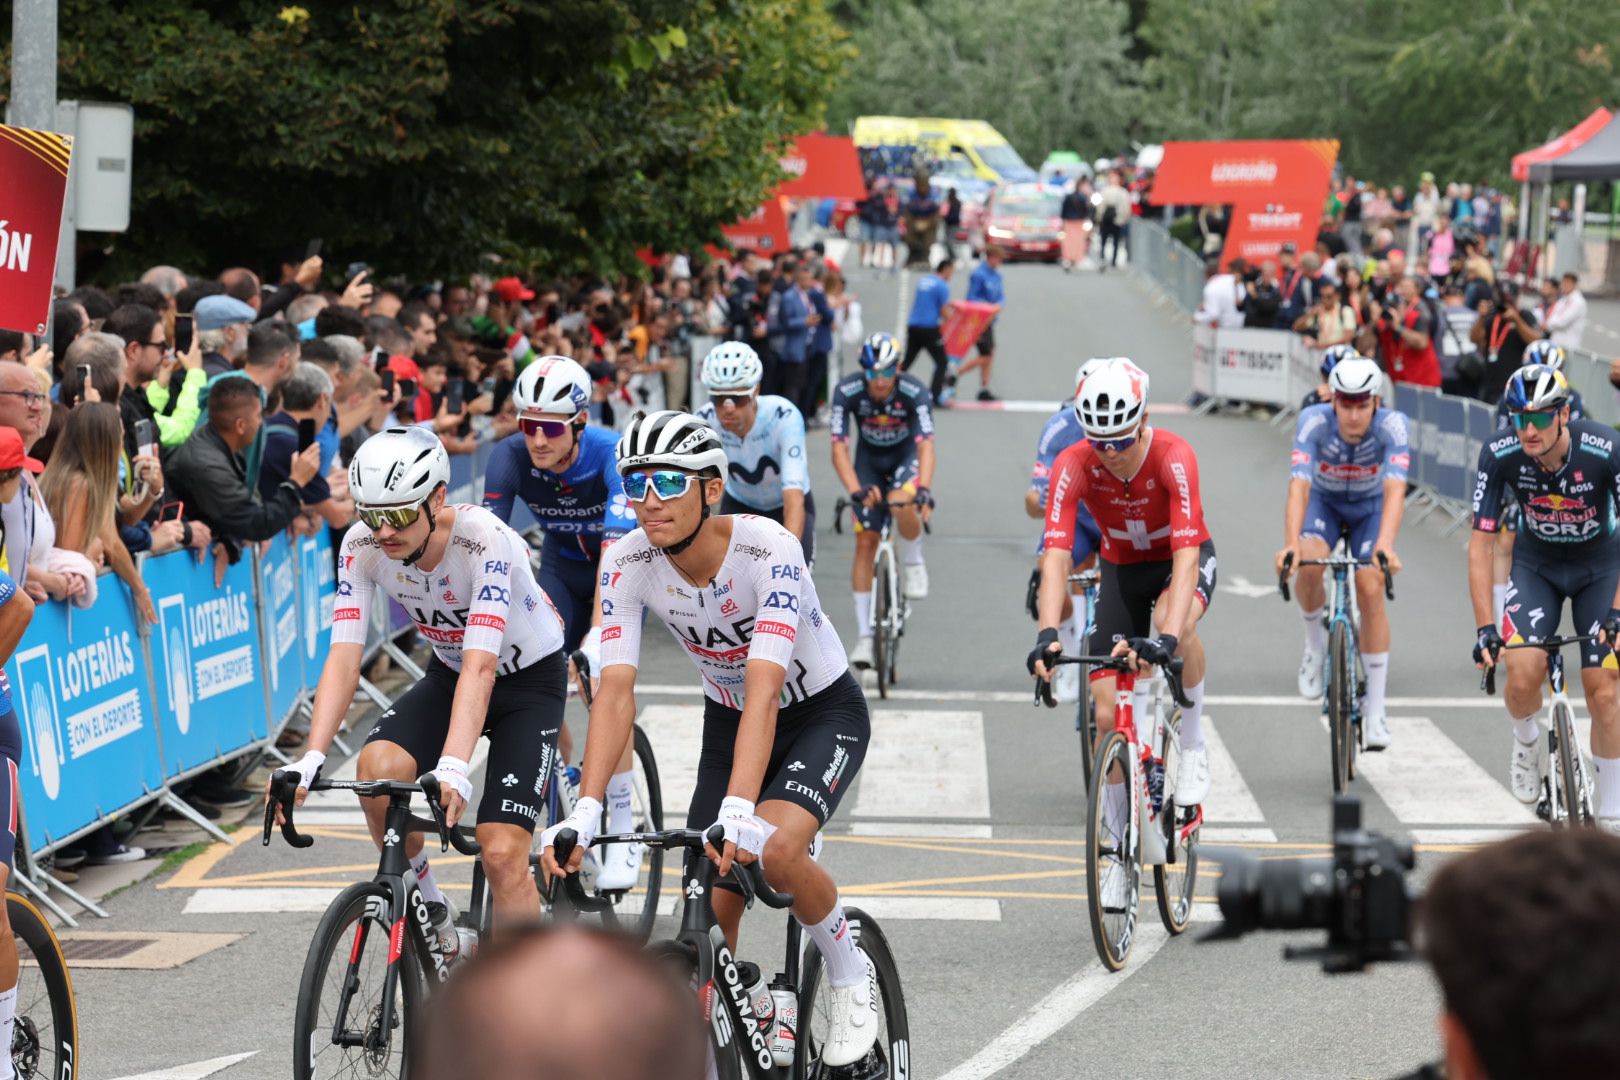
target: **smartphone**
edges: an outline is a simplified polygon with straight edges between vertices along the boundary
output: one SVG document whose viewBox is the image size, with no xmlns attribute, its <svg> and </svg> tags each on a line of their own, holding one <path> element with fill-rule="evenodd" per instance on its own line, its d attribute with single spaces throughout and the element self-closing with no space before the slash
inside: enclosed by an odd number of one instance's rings
<svg viewBox="0 0 1620 1080">
<path fill-rule="evenodd" d="M 381 391 L 385 398 L 391 398 L 395 388 L 395 372 L 391 369 L 386 369 L 381 372 Z"/>
<path fill-rule="evenodd" d="M 304 257 L 306 260 L 317 257 L 321 254 L 323 240 L 319 238 L 309 240 Z"/>
<path fill-rule="evenodd" d="M 156 456 L 158 447 L 158 435 L 156 427 L 153 421 L 144 418 L 136 421 L 134 427 L 135 439 L 139 455 Z"/>
<path fill-rule="evenodd" d="M 174 320 L 173 340 L 176 354 L 182 356 L 190 352 L 194 338 L 194 317 L 189 314 L 177 314 Z"/>
<path fill-rule="evenodd" d="M 499 414 L 510 396 L 515 384 L 512 380 L 504 379 L 497 379 L 492 392 L 492 414 Z"/>
<path fill-rule="evenodd" d="M 465 386 L 463 380 L 455 379 L 450 382 L 446 389 L 447 412 L 452 415 L 461 413 L 464 407 L 465 393 Z"/>
<path fill-rule="evenodd" d="M 374 369 L 380 374 L 384 373 L 388 365 L 388 355 L 382 347 L 378 346 L 373 348 L 371 355 L 372 364 Z"/>
<path fill-rule="evenodd" d="M 406 378 L 398 379 L 400 399 L 405 402 L 413 399 L 417 391 L 417 380 Z"/>
<path fill-rule="evenodd" d="M 298 433 L 298 452 L 302 453 L 315 442 L 316 434 L 316 423 L 313 417 L 307 417 L 299 420 Z"/>
<path fill-rule="evenodd" d="M 368 264 L 363 261 L 349 263 L 345 271 L 345 281 L 351 281 L 361 274 L 369 272 L 370 268 Z"/>
<path fill-rule="evenodd" d="M 159 523 L 169 520 L 179 520 L 183 519 L 184 502 L 178 500 L 163 504 L 159 510 L 158 519 Z"/>
</svg>

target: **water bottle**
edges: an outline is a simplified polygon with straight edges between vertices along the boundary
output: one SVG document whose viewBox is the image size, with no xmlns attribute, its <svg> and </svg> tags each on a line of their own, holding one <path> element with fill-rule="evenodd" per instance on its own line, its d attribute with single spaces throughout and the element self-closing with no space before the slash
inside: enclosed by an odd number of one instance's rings
<svg viewBox="0 0 1620 1080">
<path fill-rule="evenodd" d="M 458 926 L 456 932 L 459 944 L 455 958 L 457 962 L 465 962 L 476 954 L 479 943 L 479 935 L 477 930 L 471 928 Z"/>
<path fill-rule="evenodd" d="M 763 1037 L 768 1043 L 771 1037 L 774 1014 L 774 1000 L 761 971 L 756 964 L 745 961 L 737 961 L 737 966 L 739 977 L 746 989 L 755 1021 Z"/>
<path fill-rule="evenodd" d="M 1165 770 L 1162 760 L 1153 759 L 1147 773 L 1147 778 L 1152 812 L 1155 816 L 1162 810 L 1164 801 L 1164 792 Z"/>
<path fill-rule="evenodd" d="M 779 975 L 770 985 L 769 991 L 774 1003 L 775 1027 L 770 1046 L 775 1064 L 780 1067 L 787 1067 L 791 1065 L 795 1057 L 798 1020 L 797 1011 L 798 999 L 794 987 Z"/>
</svg>

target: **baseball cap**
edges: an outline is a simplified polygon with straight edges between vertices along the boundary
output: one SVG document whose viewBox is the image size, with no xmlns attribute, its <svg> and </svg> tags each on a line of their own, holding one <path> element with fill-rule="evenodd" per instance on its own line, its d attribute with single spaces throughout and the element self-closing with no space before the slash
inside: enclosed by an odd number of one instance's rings
<svg viewBox="0 0 1620 1080">
<path fill-rule="evenodd" d="M 535 296 L 533 290 L 526 287 L 519 277 L 507 277 L 495 281 L 492 288 L 501 301 L 508 302 L 532 300 Z"/>
<path fill-rule="evenodd" d="M 37 474 L 43 472 L 45 467 L 42 462 L 27 455 L 21 435 L 15 428 L 0 426 L 0 470 L 23 468 Z"/>
<path fill-rule="evenodd" d="M 216 330 L 235 323 L 253 323 L 258 315 L 253 308 L 243 301 L 224 295 L 212 295 L 203 298 L 197 302 L 193 313 L 197 330 Z"/>
</svg>

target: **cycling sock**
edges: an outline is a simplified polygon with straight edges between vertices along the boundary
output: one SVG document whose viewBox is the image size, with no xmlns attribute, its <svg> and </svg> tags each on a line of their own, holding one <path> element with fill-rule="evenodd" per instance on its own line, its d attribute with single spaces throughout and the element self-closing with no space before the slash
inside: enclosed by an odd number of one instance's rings
<svg viewBox="0 0 1620 1080">
<path fill-rule="evenodd" d="M 1191 705 L 1182 709 L 1181 718 L 1180 742 L 1183 747 L 1194 748 L 1203 746 L 1205 740 L 1202 728 L 1202 713 L 1204 698 L 1204 684 L 1201 680 L 1198 684 L 1185 686 L 1183 690 Z"/>
<path fill-rule="evenodd" d="M 916 538 L 901 538 L 903 549 L 903 561 L 905 565 L 919 565 L 924 563 L 922 547 L 923 543 L 923 534 L 920 530 Z"/>
<path fill-rule="evenodd" d="M 1314 655 L 1319 656 L 1326 652 L 1327 636 L 1326 627 L 1323 617 L 1326 608 L 1319 608 L 1313 611 L 1302 611 L 1301 616 L 1304 624 L 1307 649 Z"/>
<path fill-rule="evenodd" d="M 608 821 L 607 831 L 617 833 L 630 831 L 633 827 L 632 802 L 633 770 L 612 775 L 606 789 L 606 797 Z"/>
<path fill-rule="evenodd" d="M 859 636 L 872 636 L 872 599 L 874 594 L 870 591 L 853 593 L 856 618 Z"/>
<path fill-rule="evenodd" d="M 816 945 L 826 966 L 829 984 L 835 988 L 856 985 L 867 977 L 866 963 L 856 944 L 847 922 L 842 904 L 836 900 L 832 910 L 821 922 L 814 924 L 801 923 Z"/>
<path fill-rule="evenodd" d="M 1059 640 L 1063 653 L 1073 656 L 1079 652 L 1079 623 L 1073 617 L 1060 623 L 1058 627 Z"/>
<path fill-rule="evenodd" d="M 424 851 L 411 860 L 411 867 L 417 878 L 424 900 L 428 902 L 445 902 L 445 896 L 434 879 L 426 852 Z"/>
<path fill-rule="evenodd" d="M 1493 584 L 1492 591 L 1494 620 L 1493 625 L 1501 626 L 1505 605 L 1505 600 L 1508 586 L 1505 582 L 1500 584 Z"/>
<path fill-rule="evenodd" d="M 1383 715 L 1385 711 L 1385 699 L 1388 671 L 1389 652 L 1379 653 L 1361 652 L 1361 658 L 1366 676 L 1366 692 L 1364 702 L 1365 713 L 1369 715 Z"/>
<path fill-rule="evenodd" d="M 0 993 L 0 1041 L 0 1045 L 10 1047 L 13 1036 L 17 993 L 16 985 Z M 12 1064 L 11 1055 L 8 1051 L 0 1059 L 0 1080 L 11 1080 L 15 1075 Z"/>
<path fill-rule="evenodd" d="M 1540 737 L 1540 728 L 1537 722 L 1537 714 L 1532 714 L 1525 718 L 1512 718 L 1514 735 L 1518 742 L 1524 745 L 1534 744 Z"/>
<path fill-rule="evenodd" d="M 1593 754 L 1592 759 L 1596 771 L 1597 793 L 1597 804 L 1596 813 L 1601 818 L 1620 818 L 1620 758 L 1603 758 Z"/>
</svg>

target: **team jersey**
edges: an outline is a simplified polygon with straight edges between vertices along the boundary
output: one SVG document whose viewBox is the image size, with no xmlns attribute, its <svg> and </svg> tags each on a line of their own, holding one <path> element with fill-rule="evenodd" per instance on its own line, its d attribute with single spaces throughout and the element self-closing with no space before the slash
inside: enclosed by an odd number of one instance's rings
<svg viewBox="0 0 1620 1080">
<path fill-rule="evenodd" d="M 927 386 L 914 376 L 902 372 L 889 396 L 881 402 L 874 401 L 868 394 L 864 374 L 857 373 L 842 380 L 835 389 L 831 407 L 830 432 L 833 441 L 848 442 L 848 417 L 853 414 L 858 443 L 880 453 L 901 450 L 909 444 L 932 439 L 934 432 L 931 395 Z"/>
<path fill-rule="evenodd" d="M 588 426 L 581 433 L 577 460 L 562 474 L 533 466 L 522 433 L 516 433 L 496 444 L 486 472 L 482 503 L 503 522 L 510 522 L 514 500 L 521 499 L 547 536 L 562 542 L 560 550 L 565 557 L 596 561 L 603 543 L 611 543 L 637 525 L 622 491 L 622 482 L 615 465 L 616 433 L 602 427 Z"/>
<path fill-rule="evenodd" d="M 1046 516 L 1045 548 L 1069 551 L 1073 547 L 1078 507 L 1083 504 L 1096 520 L 1101 536 L 1101 557 L 1108 562 L 1123 564 L 1169 560 L 1175 550 L 1198 547 L 1210 538 L 1203 519 L 1196 459 L 1189 444 L 1173 433 L 1148 427 L 1143 433 L 1150 445 L 1139 471 L 1129 480 L 1120 480 L 1106 469 L 1092 443 L 1081 441 L 1058 454 L 1053 471 Z"/>
<path fill-rule="evenodd" d="M 12 601 L 18 591 L 18 587 L 14 579 L 4 572 L 0 570 L 0 607 Z M 12 710 L 12 697 L 9 679 L 4 670 L 0 668 L 0 717 Z"/>
<path fill-rule="evenodd" d="M 1516 433 L 1509 432 L 1498 436 L 1481 448 L 1473 505 L 1473 527 L 1479 531 L 1498 532 L 1509 492 L 1522 510 L 1522 521 L 1514 551 L 1516 560 L 1522 554 L 1563 559 L 1613 547 L 1615 541 L 1617 501 L 1620 497 L 1620 451 L 1614 429 L 1589 420 L 1572 420 L 1569 424 L 1569 452 L 1562 467 L 1548 473 L 1524 451 Z"/>
<path fill-rule="evenodd" d="M 830 618 L 824 615 L 798 539 L 776 522 L 753 515 L 736 515 L 727 555 L 710 585 L 698 588 L 684 578 L 638 527 L 613 547 L 601 578 L 602 611 L 601 662 L 604 667 L 620 664 L 638 666 L 644 609 L 665 622 L 703 677 L 705 695 L 733 710 L 743 708 L 745 669 L 750 660 L 768 660 L 787 671 L 779 704 L 802 702 L 835 682 L 847 669 L 847 657 Z"/>
<path fill-rule="evenodd" d="M 1031 475 L 1031 489 L 1037 493 L 1043 507 L 1046 503 L 1052 469 L 1058 455 L 1064 450 L 1086 438 L 1071 405 L 1064 402 L 1044 426 L 1037 447 L 1037 454 Z M 1079 526 L 1095 533 L 1095 524 L 1084 504 L 1077 504 L 1076 511 Z M 1037 543 L 1037 552 L 1043 544 Z"/>
<path fill-rule="evenodd" d="M 429 572 L 387 557 L 365 525 L 355 524 L 345 536 L 340 554 L 332 632 L 332 643 L 365 644 L 374 595 L 378 588 L 400 604 L 442 663 L 460 672 L 465 649 L 497 655 L 499 675 L 529 667 L 562 648 L 563 634 L 560 619 L 531 574 L 527 542 L 483 506 L 457 505 L 451 539 L 438 566 Z"/>
<path fill-rule="evenodd" d="M 1315 491 L 1343 502 L 1357 502 L 1381 498 L 1385 480 L 1405 481 L 1410 464 L 1408 438 L 1409 422 L 1403 413 L 1389 408 L 1377 408 L 1366 435 L 1354 444 L 1341 437 L 1337 415 L 1332 404 L 1321 404 L 1305 409 L 1298 418 L 1291 458 L 1291 478 L 1309 481 Z"/>
<path fill-rule="evenodd" d="M 1572 420 L 1585 418 L 1584 402 L 1579 392 L 1571 387 L 1569 405 L 1571 411 L 1569 416 Z M 1506 400 L 1498 400 L 1495 412 L 1496 428 L 1505 430 L 1511 427 Z"/>
<path fill-rule="evenodd" d="M 773 395 L 763 395 L 758 399 L 756 417 L 746 436 L 740 437 L 724 429 L 719 422 L 713 402 L 705 403 L 695 414 L 719 434 L 728 460 L 728 472 L 725 483 L 727 493 L 740 502 L 761 510 L 776 510 L 783 506 L 783 488 L 809 493 L 811 489 L 805 450 L 805 425 L 799 409 L 787 399 Z"/>
</svg>

